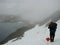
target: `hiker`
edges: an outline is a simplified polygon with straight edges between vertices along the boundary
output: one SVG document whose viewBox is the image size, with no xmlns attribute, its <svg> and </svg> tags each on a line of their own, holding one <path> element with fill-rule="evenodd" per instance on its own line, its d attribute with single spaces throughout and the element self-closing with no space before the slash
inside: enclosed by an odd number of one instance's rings
<svg viewBox="0 0 60 45">
<path fill-rule="evenodd" d="M 55 33 L 57 28 L 57 23 L 53 22 L 50 22 L 49 26 L 48 27 L 48 28 L 50 32 L 50 42 L 54 42 Z"/>
</svg>

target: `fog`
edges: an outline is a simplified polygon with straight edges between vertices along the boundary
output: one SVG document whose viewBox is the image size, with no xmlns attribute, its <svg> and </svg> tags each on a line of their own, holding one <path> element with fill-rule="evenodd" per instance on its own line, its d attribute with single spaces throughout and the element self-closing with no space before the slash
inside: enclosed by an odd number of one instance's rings
<svg viewBox="0 0 60 45">
<path fill-rule="evenodd" d="M 60 10 L 60 5 L 59 5 L 60 4 L 60 0 L 0 0 L 0 15 L 15 15 L 15 16 L 19 16 L 20 18 L 19 18 L 21 21 L 25 22 L 26 24 L 38 24 L 38 23 L 41 24 L 41 23 L 43 24 L 44 23 L 47 23 L 43 21 L 47 21 L 48 22 L 49 20 L 54 20 L 56 18 L 58 20 L 57 18 L 57 14 L 55 14 L 56 12 L 60 12 L 59 10 Z M 60 20 L 60 14 L 58 16 Z M 46 19 L 48 19 L 49 18 L 49 20 L 48 21 Z M 51 19 L 51 16 L 53 19 Z M 52 17 L 53 16 L 53 17 Z M 50 18 L 49 17 L 50 17 Z M 53 18 L 54 17 L 54 18 Z M 42 23 L 43 22 L 43 23 Z"/>
<path fill-rule="evenodd" d="M 53 21 L 54 22 L 58 21 L 60 19 L 60 0 L 0 0 L 0 31 L 1 33 L 0 34 L 1 35 L 0 38 L 1 38 L 0 41 L 1 41 L 6 38 L 5 37 L 7 37 L 7 35 L 8 35 L 12 33 L 12 30 L 13 32 L 18 29 L 17 28 L 20 28 L 26 25 L 27 27 L 26 27 L 26 30 L 29 26 L 32 26 L 32 25 L 35 26 L 36 24 L 42 25 L 45 24 L 45 23 L 48 24 L 50 21 Z M 23 24 L 21 23 L 20 22 L 23 22 Z M 24 30 L 22 33 L 25 32 Z M 9 22 L 9 23 L 6 23 L 6 22 Z M 17 22 L 16 24 L 15 22 Z M 24 29 L 25 30 L 24 28 L 22 30 Z M 8 34 L 8 33 L 10 33 Z M 19 33 L 17 35 L 18 35 Z M 19 23 L 18 22 L 19 22 Z M 28 26 L 27 25 L 28 25 Z M 3 37 L 3 38 L 2 38 Z"/>
</svg>

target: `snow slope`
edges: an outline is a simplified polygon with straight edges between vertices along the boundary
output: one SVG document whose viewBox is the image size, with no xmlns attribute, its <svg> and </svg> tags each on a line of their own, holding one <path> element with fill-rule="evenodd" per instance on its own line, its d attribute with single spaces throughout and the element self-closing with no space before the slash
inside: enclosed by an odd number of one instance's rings
<svg viewBox="0 0 60 45">
<path fill-rule="evenodd" d="M 16 39 L 11 40 L 5 44 L 2 45 L 60 45 L 60 35 L 59 37 L 60 31 L 60 20 L 56 23 L 58 23 L 58 25 L 55 38 L 55 42 L 51 43 L 50 42 L 46 42 L 45 38 L 46 40 L 46 37 L 49 37 L 49 30 L 46 26 L 45 28 L 45 25 L 41 26 L 41 27 L 38 25 L 37 25 L 33 28 L 25 32 L 24 37 L 21 39 L 14 41 Z"/>
</svg>

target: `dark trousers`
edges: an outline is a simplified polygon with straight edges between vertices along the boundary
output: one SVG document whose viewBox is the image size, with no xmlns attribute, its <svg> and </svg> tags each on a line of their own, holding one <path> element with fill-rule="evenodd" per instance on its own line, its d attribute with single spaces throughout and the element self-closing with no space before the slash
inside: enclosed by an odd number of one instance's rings
<svg viewBox="0 0 60 45">
<path fill-rule="evenodd" d="M 51 41 L 54 41 L 55 34 L 56 30 L 51 31 L 50 29 L 50 37 Z"/>
</svg>

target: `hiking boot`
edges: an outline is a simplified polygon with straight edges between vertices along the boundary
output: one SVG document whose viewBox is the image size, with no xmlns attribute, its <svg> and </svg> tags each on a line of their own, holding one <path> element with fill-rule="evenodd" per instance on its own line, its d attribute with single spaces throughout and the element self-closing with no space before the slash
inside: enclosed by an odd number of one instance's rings
<svg viewBox="0 0 60 45">
<path fill-rule="evenodd" d="M 50 42 L 54 42 L 53 38 L 52 40 L 51 38 Z"/>
</svg>

